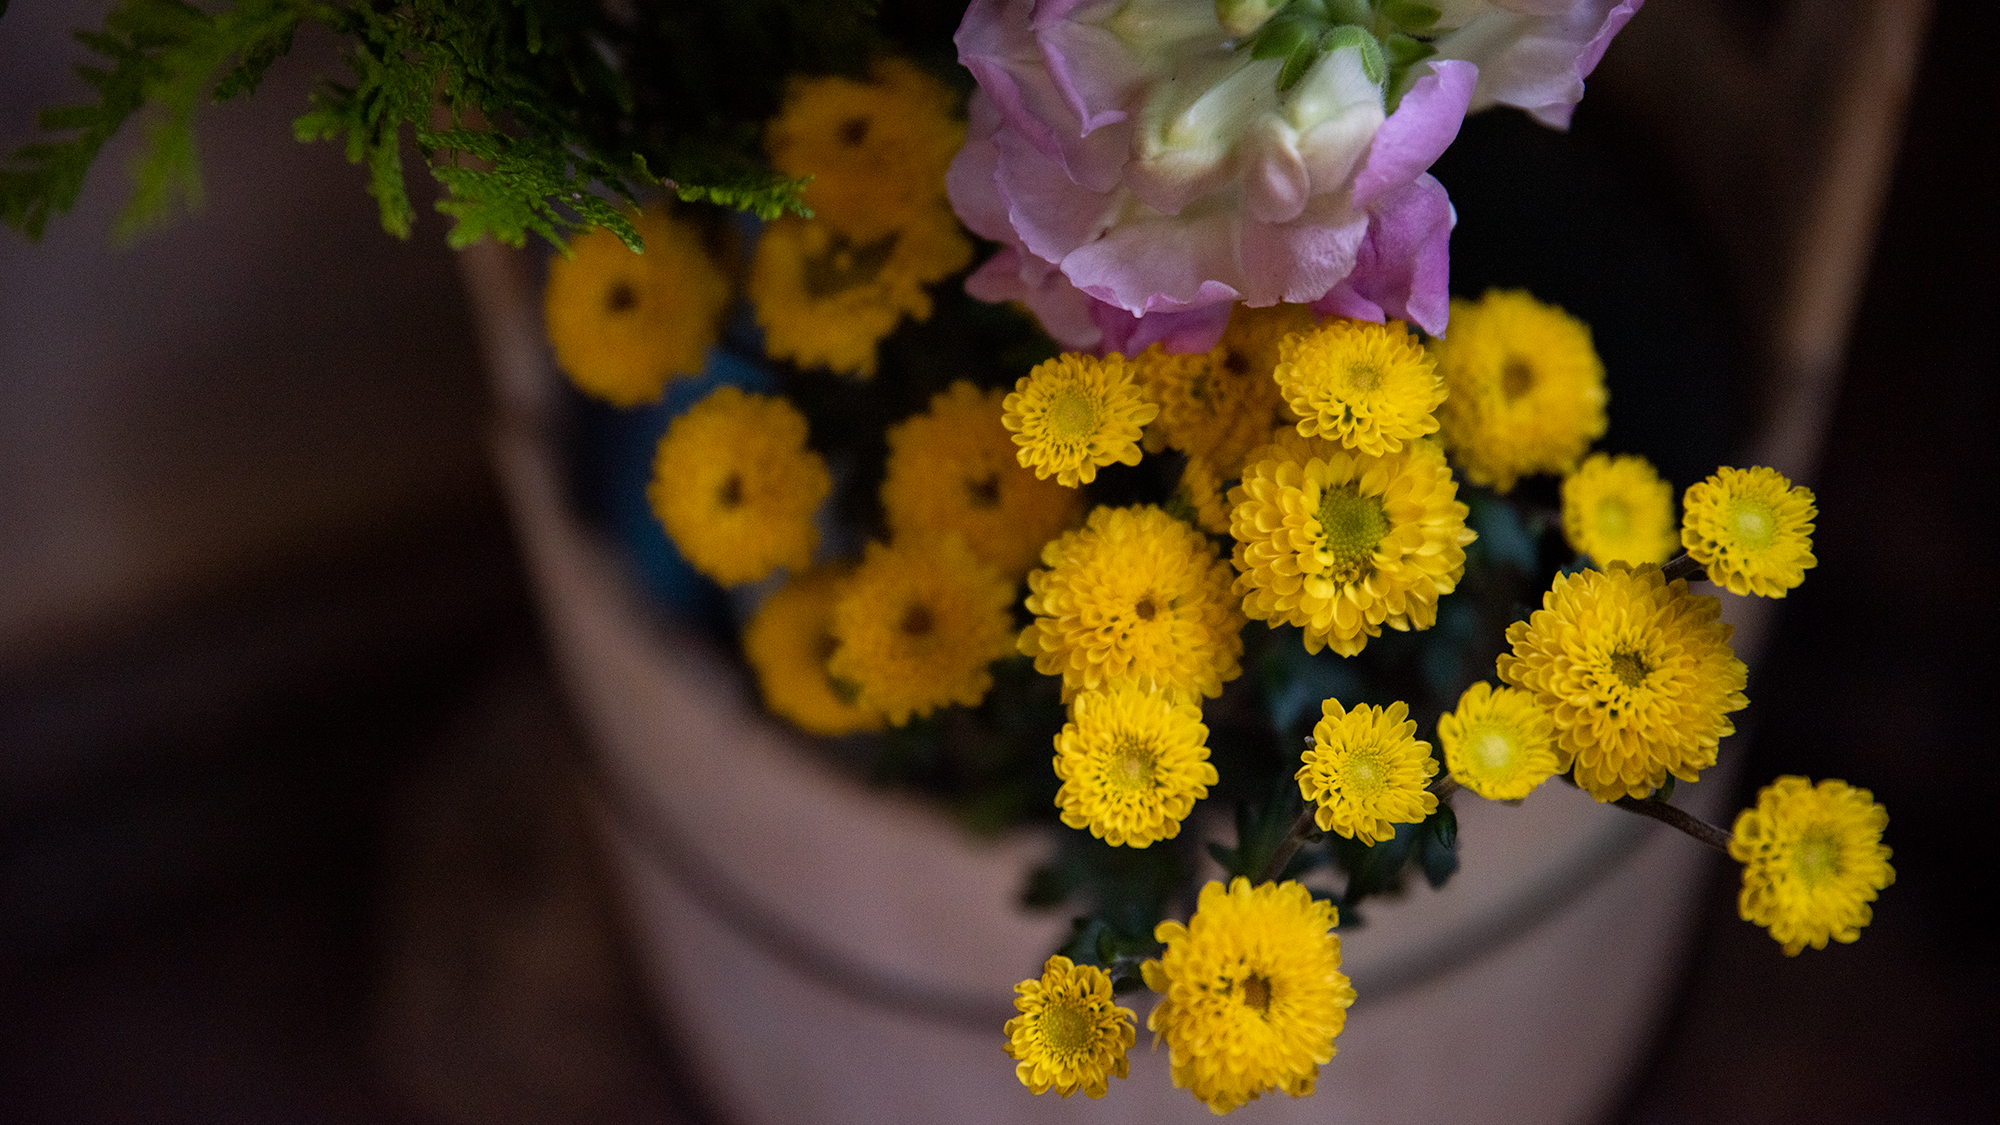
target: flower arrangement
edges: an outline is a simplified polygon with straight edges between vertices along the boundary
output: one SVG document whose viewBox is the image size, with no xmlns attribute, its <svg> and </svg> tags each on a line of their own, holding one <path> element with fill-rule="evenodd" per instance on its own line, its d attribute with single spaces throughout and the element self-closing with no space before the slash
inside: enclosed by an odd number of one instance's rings
<svg viewBox="0 0 2000 1125">
<path fill-rule="evenodd" d="M 979 828 L 1043 820 L 1065 835 L 1024 896 L 1079 918 L 997 1035 L 1031 1091 L 1104 1097 L 1136 1040 L 1135 994 L 1155 993 L 1145 1025 L 1170 1052 L 1172 1081 L 1219 1114 L 1271 1092 L 1310 1095 L 1354 1002 L 1337 931 L 1409 878 L 1444 886 L 1457 868 L 1455 800 L 1519 801 L 1551 781 L 1677 828 L 1743 864 L 1740 910 L 1790 953 L 1855 939 L 1892 879 L 1882 806 L 1843 781 L 1780 777 L 1725 832 L 1672 805 L 1673 787 L 1715 765 L 1747 682 L 1710 583 L 1737 597 L 1784 597 L 1812 567 L 1813 495 L 1770 469 L 1722 467 L 1680 497 L 1643 458 L 1597 450 L 1610 408 L 1589 327 L 1524 291 L 1449 298 L 1450 199 L 1428 172 L 1470 111 L 1506 104 L 1560 128 L 1632 0 L 974 0 L 964 8 L 766 1 L 708 9 L 525 2 L 324 5 L 246 0 L 215 16 L 165 0 L 125 0 L 86 42 L 113 64 L 90 75 L 101 102 L 45 119 L 69 137 L 20 151 L 0 171 L 0 215 L 32 233 L 70 202 L 97 147 L 144 103 L 163 108 L 133 214 L 144 219 L 187 183 L 192 105 L 247 92 L 303 22 L 324 22 L 352 40 L 353 85 L 327 85 L 299 135 L 345 138 L 396 233 L 410 225 L 398 147 L 407 128 L 445 190 L 454 243 L 541 234 L 557 245 L 544 290 L 549 345 L 579 392 L 618 409 L 655 402 L 679 381 L 716 383 L 658 436 L 647 500 L 687 567 L 736 596 L 741 651 L 771 712 L 809 734 L 859 745 L 877 779 L 932 791 Z M 1528 498 L 1534 477 L 1558 477 L 1559 505 Z"/>
</svg>

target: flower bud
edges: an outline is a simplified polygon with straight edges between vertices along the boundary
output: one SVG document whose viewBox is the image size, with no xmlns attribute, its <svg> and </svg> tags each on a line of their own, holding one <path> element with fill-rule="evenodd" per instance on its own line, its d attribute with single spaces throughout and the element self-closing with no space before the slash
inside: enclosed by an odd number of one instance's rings
<svg viewBox="0 0 2000 1125">
<path fill-rule="evenodd" d="M 1233 37 L 1240 38 L 1254 33 L 1285 4 L 1285 0 L 1215 0 L 1214 6 L 1217 19 L 1226 33 Z"/>
</svg>

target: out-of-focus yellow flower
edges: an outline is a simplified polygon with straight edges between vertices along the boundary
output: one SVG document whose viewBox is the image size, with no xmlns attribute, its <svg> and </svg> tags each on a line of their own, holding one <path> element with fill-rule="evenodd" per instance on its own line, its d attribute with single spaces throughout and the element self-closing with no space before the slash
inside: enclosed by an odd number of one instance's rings
<svg viewBox="0 0 2000 1125">
<path fill-rule="evenodd" d="M 825 368 L 840 374 L 872 377 L 877 367 L 877 344 L 894 330 L 905 316 L 920 322 L 929 318 L 933 306 L 926 286 L 961 269 L 970 261 L 972 248 L 948 210 L 924 216 L 887 233 L 865 238 L 846 234 L 829 224 L 787 216 L 766 224 L 755 248 L 748 288 L 769 355 L 809 368 Z"/>
<path fill-rule="evenodd" d="M 1046 543 L 1081 519 L 1083 504 L 1078 492 L 1039 477 L 1018 463 L 1010 436 L 1001 422 L 1003 391 L 982 391 L 962 380 L 932 399 L 928 411 L 889 428 L 886 435 L 889 453 L 880 495 L 892 537 L 908 534 L 959 534 L 979 556 L 1011 579 L 1017 579 L 1033 566 Z"/>
<path fill-rule="evenodd" d="M 1564 767 L 1564 759 L 1558 755 L 1552 721 L 1530 692 L 1508 687 L 1495 688 L 1483 681 L 1473 684 L 1462 695 L 1455 711 L 1440 716 L 1437 733 L 1447 769 L 1453 779 L 1478 796 L 1493 800 L 1521 800 Z"/>
<path fill-rule="evenodd" d="M 568 255 L 551 259 L 544 297 L 545 328 L 558 363 L 580 389 L 615 405 L 630 406 L 657 400 L 666 382 L 674 376 L 698 374 L 704 366 L 706 349 L 718 339 L 721 315 L 731 299 L 729 279 L 712 259 L 697 228 L 659 208 L 649 208 L 632 219 L 645 245 L 644 254 L 634 254 L 611 231 L 598 227 L 570 241 Z"/>
<path fill-rule="evenodd" d="M 837 644 L 827 665 L 835 679 L 855 685 L 858 705 L 882 713 L 896 726 L 948 704 L 978 705 L 991 685 L 990 664 L 1013 647 L 1009 612 L 1014 586 L 981 560 L 956 536 L 906 537 L 889 546 L 872 542 L 835 605 L 832 632 Z"/>
<path fill-rule="evenodd" d="M 812 734 L 831 736 L 881 729 L 884 720 L 879 713 L 856 706 L 857 689 L 836 679 L 828 672 L 828 659 L 838 645 L 832 634 L 832 608 L 843 590 L 844 569 L 819 569 L 797 576 L 765 601 L 744 628 L 742 638 L 745 655 L 755 671 L 767 708 Z"/>
<path fill-rule="evenodd" d="M 765 145 L 775 170 L 791 176 L 811 176 L 802 197 L 818 221 L 863 243 L 909 226 L 950 207 L 945 196 L 945 171 L 964 142 L 965 125 L 957 116 L 956 97 L 947 85 L 902 58 L 877 60 L 865 82 L 838 75 L 791 79 L 780 113 L 765 128 Z"/>
<path fill-rule="evenodd" d="M 1452 300 L 1449 335 L 1429 343 L 1449 394 L 1438 411 L 1443 443 L 1472 483 L 1508 493 L 1520 476 L 1568 472 L 1607 427 L 1604 373 L 1587 327 L 1555 306 L 1543 304 L 1524 292 L 1494 290 L 1477 302 Z"/>
<path fill-rule="evenodd" d="M 800 572 L 808 566 L 818 537 L 811 518 L 831 489 L 831 478 L 820 456 L 806 446 L 807 421 L 788 401 L 724 385 L 672 423 L 659 445 L 647 498 L 688 564 L 726 586 L 761 580 L 782 564 Z"/>
<path fill-rule="evenodd" d="M 1680 546 L 1671 488 L 1646 459 L 1635 455 L 1610 456 L 1601 452 L 1591 454 L 1562 483 L 1560 492 L 1563 528 L 1570 545 L 1600 566 L 1616 562 L 1659 565 L 1666 562 Z"/>
<path fill-rule="evenodd" d="M 1744 919 L 1766 928 L 1791 956 L 1809 945 L 1823 949 L 1829 939 L 1851 944 L 1872 918 L 1871 901 L 1895 879 L 1888 848 L 1880 842 L 1889 817 L 1868 791 L 1831 778 L 1814 785 L 1805 777 L 1784 775 L 1759 791 L 1756 805 L 1738 813 L 1729 854 L 1744 865 L 1738 910 Z"/>
</svg>

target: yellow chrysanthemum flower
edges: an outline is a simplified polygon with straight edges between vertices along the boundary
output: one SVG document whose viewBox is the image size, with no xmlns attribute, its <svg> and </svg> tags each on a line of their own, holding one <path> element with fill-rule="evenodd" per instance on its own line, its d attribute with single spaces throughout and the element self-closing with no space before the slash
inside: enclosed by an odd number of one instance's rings
<svg viewBox="0 0 2000 1125">
<path fill-rule="evenodd" d="M 1196 523 L 1204 530 L 1217 535 L 1229 534 L 1230 510 L 1217 469 L 1208 460 L 1190 455 L 1186 460 L 1176 494 L 1176 502 L 1186 504 Z"/>
<path fill-rule="evenodd" d="M 1004 400 L 1003 424 L 1012 433 L 1019 463 L 1044 478 L 1054 475 L 1062 485 L 1073 487 L 1094 481 L 1098 467 L 1114 463 L 1137 465 L 1142 455 L 1138 444 L 1142 428 L 1156 417 L 1159 407 L 1145 399 L 1135 381 L 1133 366 L 1117 354 L 1102 359 L 1069 352 L 1037 365 Z"/>
<path fill-rule="evenodd" d="M 1228 479 L 1240 473 L 1243 457 L 1266 442 L 1273 426 L 1288 416 L 1277 382 L 1271 377 L 1282 332 L 1312 329 L 1315 319 L 1304 305 L 1278 305 L 1258 310 L 1239 305 L 1232 313 L 1229 326 L 1217 347 L 1206 353 L 1180 355 L 1165 353 L 1157 343 L 1131 361 L 1146 396 L 1159 405 L 1159 414 L 1144 436 L 1148 451 L 1171 447 L 1208 462 Z"/>
<path fill-rule="evenodd" d="M 1558 575 L 1539 610 L 1506 630 L 1512 652 L 1498 656 L 1498 675 L 1507 683 L 1533 693 L 1555 724 L 1563 769 L 1573 759 L 1575 783 L 1600 801 L 1646 796 L 1670 775 L 1690 782 L 1716 761 L 1719 739 L 1735 731 L 1727 714 L 1745 707 L 1746 668 L 1730 649 L 1731 626 L 1719 620 L 1720 602 L 1714 597 L 1689 594 L 1685 579 L 1667 583 L 1657 567 L 1611 569 Z"/>
<path fill-rule="evenodd" d="M 1234 586 L 1248 618 L 1302 626 L 1309 651 L 1330 647 L 1342 655 L 1356 655 L 1385 625 L 1400 630 L 1429 628 L 1435 621 L 1437 598 L 1454 590 L 1465 565 L 1464 547 L 1477 537 L 1465 524 L 1468 508 L 1456 500 L 1457 485 L 1436 444 L 1418 440 L 1401 451 L 1379 457 L 1340 448 L 1325 440 L 1283 434 L 1276 443 L 1253 456 L 1240 484 L 1229 492 L 1235 565 L 1241 573 Z"/>
<path fill-rule="evenodd" d="M 1226 353 L 1225 363 L 1231 370 L 1276 383 L 1274 376 L 1285 338 L 1295 333 L 1309 332 L 1321 322 L 1308 305 L 1280 303 L 1256 308 L 1241 303 L 1234 307 L 1220 344 Z"/>
<path fill-rule="evenodd" d="M 832 677 L 856 686 L 858 706 L 882 713 L 895 726 L 949 704 L 978 705 L 991 685 L 990 663 L 1012 649 L 1011 604 L 1014 585 L 981 560 L 956 536 L 904 538 L 889 546 L 871 542 L 834 607 L 832 633 L 837 645 L 827 664 Z"/>
<path fill-rule="evenodd" d="M 1099 967 L 1075 964 L 1068 958 L 1057 954 L 1047 960 L 1041 978 L 1024 980 L 1016 986 L 1015 1006 L 1021 1013 L 1004 1024 L 1007 1056 L 1017 1060 L 1016 1077 L 1037 1096 L 1053 1089 L 1065 1098 L 1080 1090 L 1093 1099 L 1106 1095 L 1109 1077 L 1128 1077 L 1127 1053 L 1135 1041 L 1135 1012 L 1115 1004 L 1109 975 Z"/>
<path fill-rule="evenodd" d="M 1398 451 L 1413 440 L 1437 431 L 1439 425 L 1435 413 L 1447 392 L 1431 358 L 1400 321 L 1381 324 L 1336 318 L 1316 328 L 1284 338 L 1274 376 L 1303 436 L 1321 437 L 1374 456 Z"/>
<path fill-rule="evenodd" d="M 1431 341 L 1430 347 L 1449 393 L 1438 412 L 1442 440 L 1471 482 L 1506 493 L 1521 475 L 1568 472 L 1607 427 L 1604 373 L 1587 327 L 1554 306 L 1540 303 L 1523 291 L 1492 291 L 1477 302 L 1451 301 L 1449 337 Z"/>
<path fill-rule="evenodd" d="M 1322 719 L 1315 725 L 1312 747 L 1306 750 L 1295 777 L 1306 800 L 1317 803 L 1315 821 L 1321 829 L 1371 845 L 1394 836 L 1396 823 L 1418 823 L 1437 810 L 1437 799 L 1426 787 L 1439 768 L 1428 743 L 1415 738 L 1406 703 L 1394 702 L 1386 709 L 1365 704 L 1346 710 L 1338 700 L 1329 698 L 1322 703 Z"/>
<path fill-rule="evenodd" d="M 1199 707 L 1122 683 L 1103 691 L 1083 691 L 1073 699 L 1069 721 L 1055 739 L 1054 773 L 1064 782 L 1055 800 L 1066 826 L 1087 830 L 1112 845 L 1145 848 L 1155 841 L 1177 837 L 1182 821 L 1219 777 L 1210 761 Z"/>
<path fill-rule="evenodd" d="M 866 83 L 839 76 L 791 79 L 781 111 L 765 128 L 765 145 L 775 171 L 794 176 L 811 176 L 802 196 L 818 220 L 863 243 L 910 225 L 926 214 L 945 207 L 945 172 L 964 140 L 964 123 L 956 117 L 956 97 L 948 86 L 901 58 L 886 58 L 876 62 Z"/>
<path fill-rule="evenodd" d="M 1044 568 L 1029 572 L 1026 608 L 1038 618 L 1020 633 L 1018 650 L 1034 659 L 1038 672 L 1063 676 L 1065 697 L 1123 682 L 1170 694 L 1176 701 L 1218 696 L 1223 683 L 1240 675 L 1242 619 L 1230 593 L 1230 568 L 1203 533 L 1154 506 L 1094 509 L 1084 527 L 1064 534 L 1043 549 Z"/>
<path fill-rule="evenodd" d="M 1732 857 L 1745 865 L 1738 907 L 1742 918 L 1766 928 L 1788 955 L 1796 955 L 1807 945 L 1822 949 L 1829 939 L 1851 944 L 1872 918 L 1871 901 L 1895 879 L 1890 850 L 1880 842 L 1889 817 L 1868 791 L 1829 778 L 1815 786 L 1805 777 L 1784 775 L 1760 790 L 1756 806 L 1738 813 L 1729 850 Z"/>
<path fill-rule="evenodd" d="M 882 728 L 882 715 L 855 705 L 856 689 L 831 677 L 827 662 L 837 645 L 832 633 L 832 609 L 843 589 L 844 569 L 820 569 L 795 577 L 761 605 L 742 631 L 743 650 L 757 677 L 767 708 L 811 734 L 834 736 Z"/>
<path fill-rule="evenodd" d="M 809 368 L 823 367 L 840 374 L 872 377 L 877 367 L 876 345 L 893 331 L 904 316 L 920 322 L 929 318 L 933 306 L 926 287 L 969 264 L 973 248 L 948 210 L 937 210 L 881 235 L 865 238 L 850 236 L 825 223 L 786 216 L 765 225 L 756 246 L 748 286 L 769 355 Z"/>
<path fill-rule="evenodd" d="M 807 420 L 785 399 L 748 393 L 724 385 L 673 422 L 658 447 L 647 495 L 654 511 L 688 563 L 724 586 L 761 580 L 781 565 L 800 571 L 808 566 L 818 536 L 811 518 L 831 489 L 831 478 L 821 457 L 807 447 Z"/>
<path fill-rule="evenodd" d="M 1737 594 L 1781 597 L 1803 582 L 1804 571 L 1817 565 L 1810 548 L 1816 510 L 1813 493 L 1766 466 L 1742 470 L 1724 466 L 1704 481 L 1689 487 L 1684 498 L 1685 517 L 1680 539 L 1691 557 L 1705 567 L 1709 580 Z"/>
<path fill-rule="evenodd" d="M 1496 689 L 1484 681 L 1474 684 L 1463 693 L 1455 711 L 1439 716 L 1438 737 L 1447 770 L 1452 778 L 1478 796 L 1492 800 L 1520 800 L 1569 764 L 1558 752 L 1552 719 L 1529 692 L 1503 686 Z"/>
<path fill-rule="evenodd" d="M 947 533 L 961 535 L 976 554 L 1011 579 L 1017 579 L 1033 566 L 1046 542 L 1081 520 L 1083 503 L 1077 491 L 1040 478 L 1018 463 L 1010 436 L 1001 423 L 1003 391 L 982 391 L 962 380 L 932 399 L 928 412 L 891 427 L 886 434 L 889 452 L 880 494 L 891 535 Z"/>
<path fill-rule="evenodd" d="M 1148 1028 L 1168 1044 L 1173 1085 L 1187 1090 L 1219 1115 L 1277 1089 L 1296 1098 L 1313 1092 L 1319 1066 L 1330 1061 L 1355 993 L 1341 966 L 1340 937 L 1331 932 L 1338 918 L 1332 903 L 1316 901 L 1299 882 L 1251 884 L 1239 876 L 1227 886 L 1212 881 L 1203 888 L 1189 922 L 1162 921 L 1154 935 L 1166 947 L 1160 958 L 1141 965 L 1146 985 L 1163 996 L 1148 1017 Z"/>
<path fill-rule="evenodd" d="M 1677 552 L 1679 544 L 1671 487 L 1645 458 L 1634 455 L 1610 456 L 1601 452 L 1592 454 L 1561 483 L 1561 508 L 1564 533 L 1571 546 L 1601 566 L 1615 562 L 1662 565 Z"/>
<path fill-rule="evenodd" d="M 599 227 L 571 240 L 568 255 L 551 258 L 544 301 L 546 332 L 559 365 L 582 391 L 621 407 L 657 401 L 666 382 L 676 375 L 697 375 L 704 366 L 706 349 L 718 339 L 722 314 L 730 299 L 730 281 L 709 255 L 698 228 L 650 207 L 632 219 L 645 245 L 644 254 L 634 254 L 610 231 Z"/>
</svg>

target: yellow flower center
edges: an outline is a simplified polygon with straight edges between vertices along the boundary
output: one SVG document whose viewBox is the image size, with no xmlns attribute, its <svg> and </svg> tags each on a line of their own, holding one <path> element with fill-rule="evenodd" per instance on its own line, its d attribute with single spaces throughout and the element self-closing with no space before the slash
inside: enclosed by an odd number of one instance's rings
<svg viewBox="0 0 2000 1125">
<path fill-rule="evenodd" d="M 743 486 L 740 473 L 731 472 L 718 487 L 716 495 L 718 503 L 725 508 L 736 508 L 743 503 Z"/>
<path fill-rule="evenodd" d="M 1653 670 L 1638 653 L 1627 650 L 1613 652 L 1610 661 L 1611 670 L 1622 685 L 1629 689 L 1635 689 L 1641 686 L 1647 677 Z"/>
<path fill-rule="evenodd" d="M 1388 770 L 1379 755 L 1379 747 L 1370 746 L 1350 752 L 1341 777 L 1343 787 L 1356 795 L 1374 794 L 1384 788 L 1388 780 Z"/>
<path fill-rule="evenodd" d="M 935 629 L 935 621 L 927 606 L 920 604 L 914 604 L 907 609 L 900 624 L 900 629 L 904 634 L 914 638 L 926 636 Z"/>
<path fill-rule="evenodd" d="M 1092 1035 L 1092 1025 L 1087 1015 L 1072 1004 L 1057 1004 L 1044 1008 L 1039 1025 L 1044 1043 L 1053 1053 L 1064 1054 L 1080 1053 L 1089 1047 Z"/>
<path fill-rule="evenodd" d="M 1347 369 L 1347 383 L 1352 390 L 1364 393 L 1375 389 L 1381 384 L 1383 372 L 1380 364 L 1370 361 L 1363 360 L 1350 363 Z"/>
<path fill-rule="evenodd" d="M 1329 569 L 1336 580 L 1349 581 L 1358 578 L 1365 569 L 1376 547 L 1387 534 L 1389 527 L 1387 515 L 1378 497 L 1360 495 L 1354 486 L 1349 485 L 1325 490 L 1316 515 L 1324 537 L 1324 549 L 1329 556 Z"/>
<path fill-rule="evenodd" d="M 1152 596 L 1148 595 L 1139 599 L 1134 608 L 1134 613 L 1140 620 L 1149 621 L 1153 620 L 1159 611 L 1157 605 Z"/>
<path fill-rule="evenodd" d="M 1622 498 L 1608 497 L 1598 501 L 1596 516 L 1599 532 L 1607 539 L 1615 541 L 1625 539 L 1631 532 L 1631 508 Z"/>
<path fill-rule="evenodd" d="M 992 473 L 978 480 L 968 480 L 964 482 L 970 506 L 977 509 L 989 510 L 999 507 L 1000 479 L 998 473 Z"/>
<path fill-rule="evenodd" d="M 1117 788 L 1128 790 L 1142 790 L 1156 787 L 1154 749 L 1149 741 L 1128 737 L 1121 740 L 1106 771 L 1106 780 Z"/>
<path fill-rule="evenodd" d="M 1518 769 L 1522 751 L 1519 740 L 1511 730 L 1499 727 L 1486 726 L 1476 728 L 1466 740 L 1466 748 L 1482 771 L 1497 775 L 1510 775 Z"/>
<path fill-rule="evenodd" d="M 1245 1005 L 1256 1010 L 1261 1014 L 1268 1013 L 1272 992 L 1270 980 L 1261 974 L 1253 974 L 1242 982 L 1242 998 Z"/>
<path fill-rule="evenodd" d="M 874 282 L 892 257 L 899 235 L 898 231 L 871 242 L 853 244 L 844 237 L 835 237 L 824 253 L 806 258 L 803 263 L 803 286 L 809 298 L 822 299 Z"/>
<path fill-rule="evenodd" d="M 620 279 L 611 286 L 606 295 L 605 304 L 607 311 L 613 314 L 621 314 L 629 311 L 637 305 L 637 293 L 627 281 Z"/>
<path fill-rule="evenodd" d="M 1793 869 L 1798 879 L 1810 889 L 1815 889 L 1841 875 L 1840 850 L 1839 842 L 1830 830 L 1816 829 L 1803 834 L 1793 853 Z"/>
<path fill-rule="evenodd" d="M 1058 393 L 1050 405 L 1047 416 L 1049 427 L 1056 437 L 1062 440 L 1080 442 L 1092 435 L 1098 427 L 1098 411 L 1088 395 L 1078 390 L 1072 389 Z"/>
<path fill-rule="evenodd" d="M 1741 544 L 1752 549 L 1769 548 L 1776 540 L 1778 527 L 1775 514 L 1767 503 L 1753 496 L 1734 499 L 1728 510 L 1728 526 Z"/>
<path fill-rule="evenodd" d="M 1509 401 L 1518 399 L 1533 389 L 1535 382 L 1535 373 L 1533 367 L 1526 361 L 1518 357 L 1509 356 L 1502 369 L 1501 387 L 1504 394 Z"/>
</svg>

